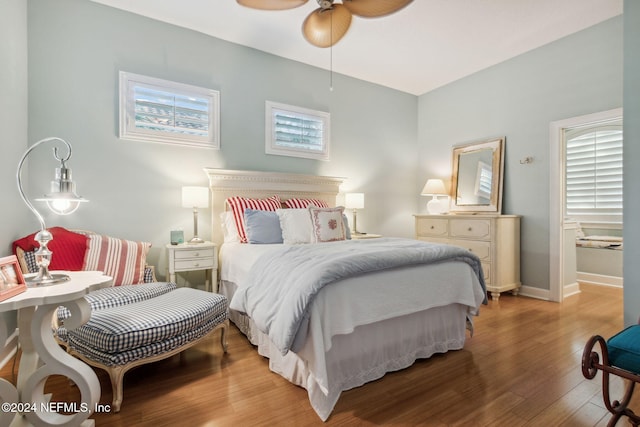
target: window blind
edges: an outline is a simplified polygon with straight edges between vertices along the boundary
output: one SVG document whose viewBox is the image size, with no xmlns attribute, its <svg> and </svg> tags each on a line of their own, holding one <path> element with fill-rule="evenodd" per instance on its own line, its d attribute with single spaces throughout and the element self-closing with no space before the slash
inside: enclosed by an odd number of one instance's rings
<svg viewBox="0 0 640 427">
<path fill-rule="evenodd" d="M 602 124 L 585 128 L 567 130 L 565 136 L 566 143 L 565 164 L 565 212 L 567 216 L 584 221 L 601 221 L 622 223 L 623 203 L 623 137 L 622 126 L 619 122 L 615 124 Z"/>
<path fill-rule="evenodd" d="M 119 75 L 120 91 L 120 130 L 119 135 L 121 139 L 150 142 L 156 142 L 204 148 L 219 149 L 220 132 L 219 127 L 219 92 L 211 89 L 120 71 Z"/>
<path fill-rule="evenodd" d="M 208 98 L 182 95 L 139 84 L 134 87 L 135 123 L 136 128 L 157 131 L 200 136 L 207 138 L 209 129 L 209 115 L 210 107 Z"/>
<path fill-rule="evenodd" d="M 311 116 L 273 108 L 274 132 L 274 142 L 277 146 L 302 149 L 311 151 L 322 152 L 324 148 L 324 121 Z"/>
</svg>

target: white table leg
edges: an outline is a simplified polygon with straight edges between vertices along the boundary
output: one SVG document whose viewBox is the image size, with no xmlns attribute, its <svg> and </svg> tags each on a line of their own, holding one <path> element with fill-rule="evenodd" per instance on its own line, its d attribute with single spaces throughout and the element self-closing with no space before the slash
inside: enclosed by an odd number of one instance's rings
<svg viewBox="0 0 640 427">
<path fill-rule="evenodd" d="M 24 411 L 24 418 L 34 426 L 86 426 L 93 425 L 93 420 L 88 420 L 100 399 L 100 383 L 94 371 L 86 364 L 63 351 L 54 339 L 51 329 L 51 318 L 59 304 L 39 305 L 34 311 L 32 307 L 21 309 L 19 313 L 19 325 L 22 353 L 18 375 L 18 385 L 20 403 L 32 405 L 36 410 Z M 44 393 L 44 388 L 47 378 L 52 375 L 62 375 L 74 382 L 81 394 L 80 402 L 74 407 L 65 408 L 65 412 L 73 412 L 70 416 L 47 410 L 56 409 L 55 405 L 48 405 L 48 400 Z M 89 305 L 83 297 L 63 304 L 71 311 L 71 317 L 65 320 L 65 326 L 69 329 L 74 329 L 88 321 L 91 310 Z"/>
</svg>

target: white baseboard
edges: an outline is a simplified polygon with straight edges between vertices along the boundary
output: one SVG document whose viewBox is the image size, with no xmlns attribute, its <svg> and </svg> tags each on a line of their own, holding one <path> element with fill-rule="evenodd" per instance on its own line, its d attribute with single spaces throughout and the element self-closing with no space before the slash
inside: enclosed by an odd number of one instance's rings
<svg viewBox="0 0 640 427">
<path fill-rule="evenodd" d="M 623 288 L 623 278 L 621 277 L 604 275 L 596 274 L 581 272 L 577 272 L 577 280 L 580 282 L 591 284 L 618 287 Z"/>
<path fill-rule="evenodd" d="M 519 295 L 530 297 L 543 300 L 550 300 L 550 291 L 546 289 L 542 289 L 528 286 L 522 286 L 519 290 Z"/>
<path fill-rule="evenodd" d="M 580 293 L 580 286 L 578 282 L 574 282 L 574 283 L 566 285 L 564 285 L 563 292 L 563 297 L 566 297 L 578 294 Z"/>
</svg>

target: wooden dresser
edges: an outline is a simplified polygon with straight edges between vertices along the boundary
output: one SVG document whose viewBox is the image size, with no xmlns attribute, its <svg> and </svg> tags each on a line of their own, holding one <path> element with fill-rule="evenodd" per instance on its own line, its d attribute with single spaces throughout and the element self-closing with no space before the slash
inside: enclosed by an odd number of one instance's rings
<svg viewBox="0 0 640 427">
<path fill-rule="evenodd" d="M 498 301 L 501 292 L 512 291 L 516 296 L 521 285 L 520 278 L 520 216 L 514 215 L 484 215 L 453 214 L 449 215 L 415 215 L 415 233 L 417 239 L 437 243 L 450 244 L 467 248 L 481 259 L 487 289 L 493 300 Z"/>
</svg>

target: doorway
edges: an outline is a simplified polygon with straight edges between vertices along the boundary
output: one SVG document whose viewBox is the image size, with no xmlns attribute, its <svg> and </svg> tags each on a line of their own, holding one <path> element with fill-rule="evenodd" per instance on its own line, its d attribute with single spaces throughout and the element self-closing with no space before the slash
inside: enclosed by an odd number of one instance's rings
<svg viewBox="0 0 640 427">
<path fill-rule="evenodd" d="M 565 209 L 565 151 L 566 135 L 568 131 L 592 124 L 603 123 L 622 118 L 622 108 L 551 122 L 550 127 L 550 180 L 549 184 L 550 206 L 550 241 L 549 256 L 550 276 L 549 280 L 550 286 L 549 299 L 560 303 L 566 295 L 565 287 L 566 277 L 571 275 L 570 269 L 574 268 L 575 260 L 571 260 L 567 255 L 567 251 L 572 249 L 569 245 L 575 246 L 575 238 L 572 242 L 567 236 L 573 236 L 571 230 L 575 230 L 575 221 L 567 221 Z"/>
</svg>

